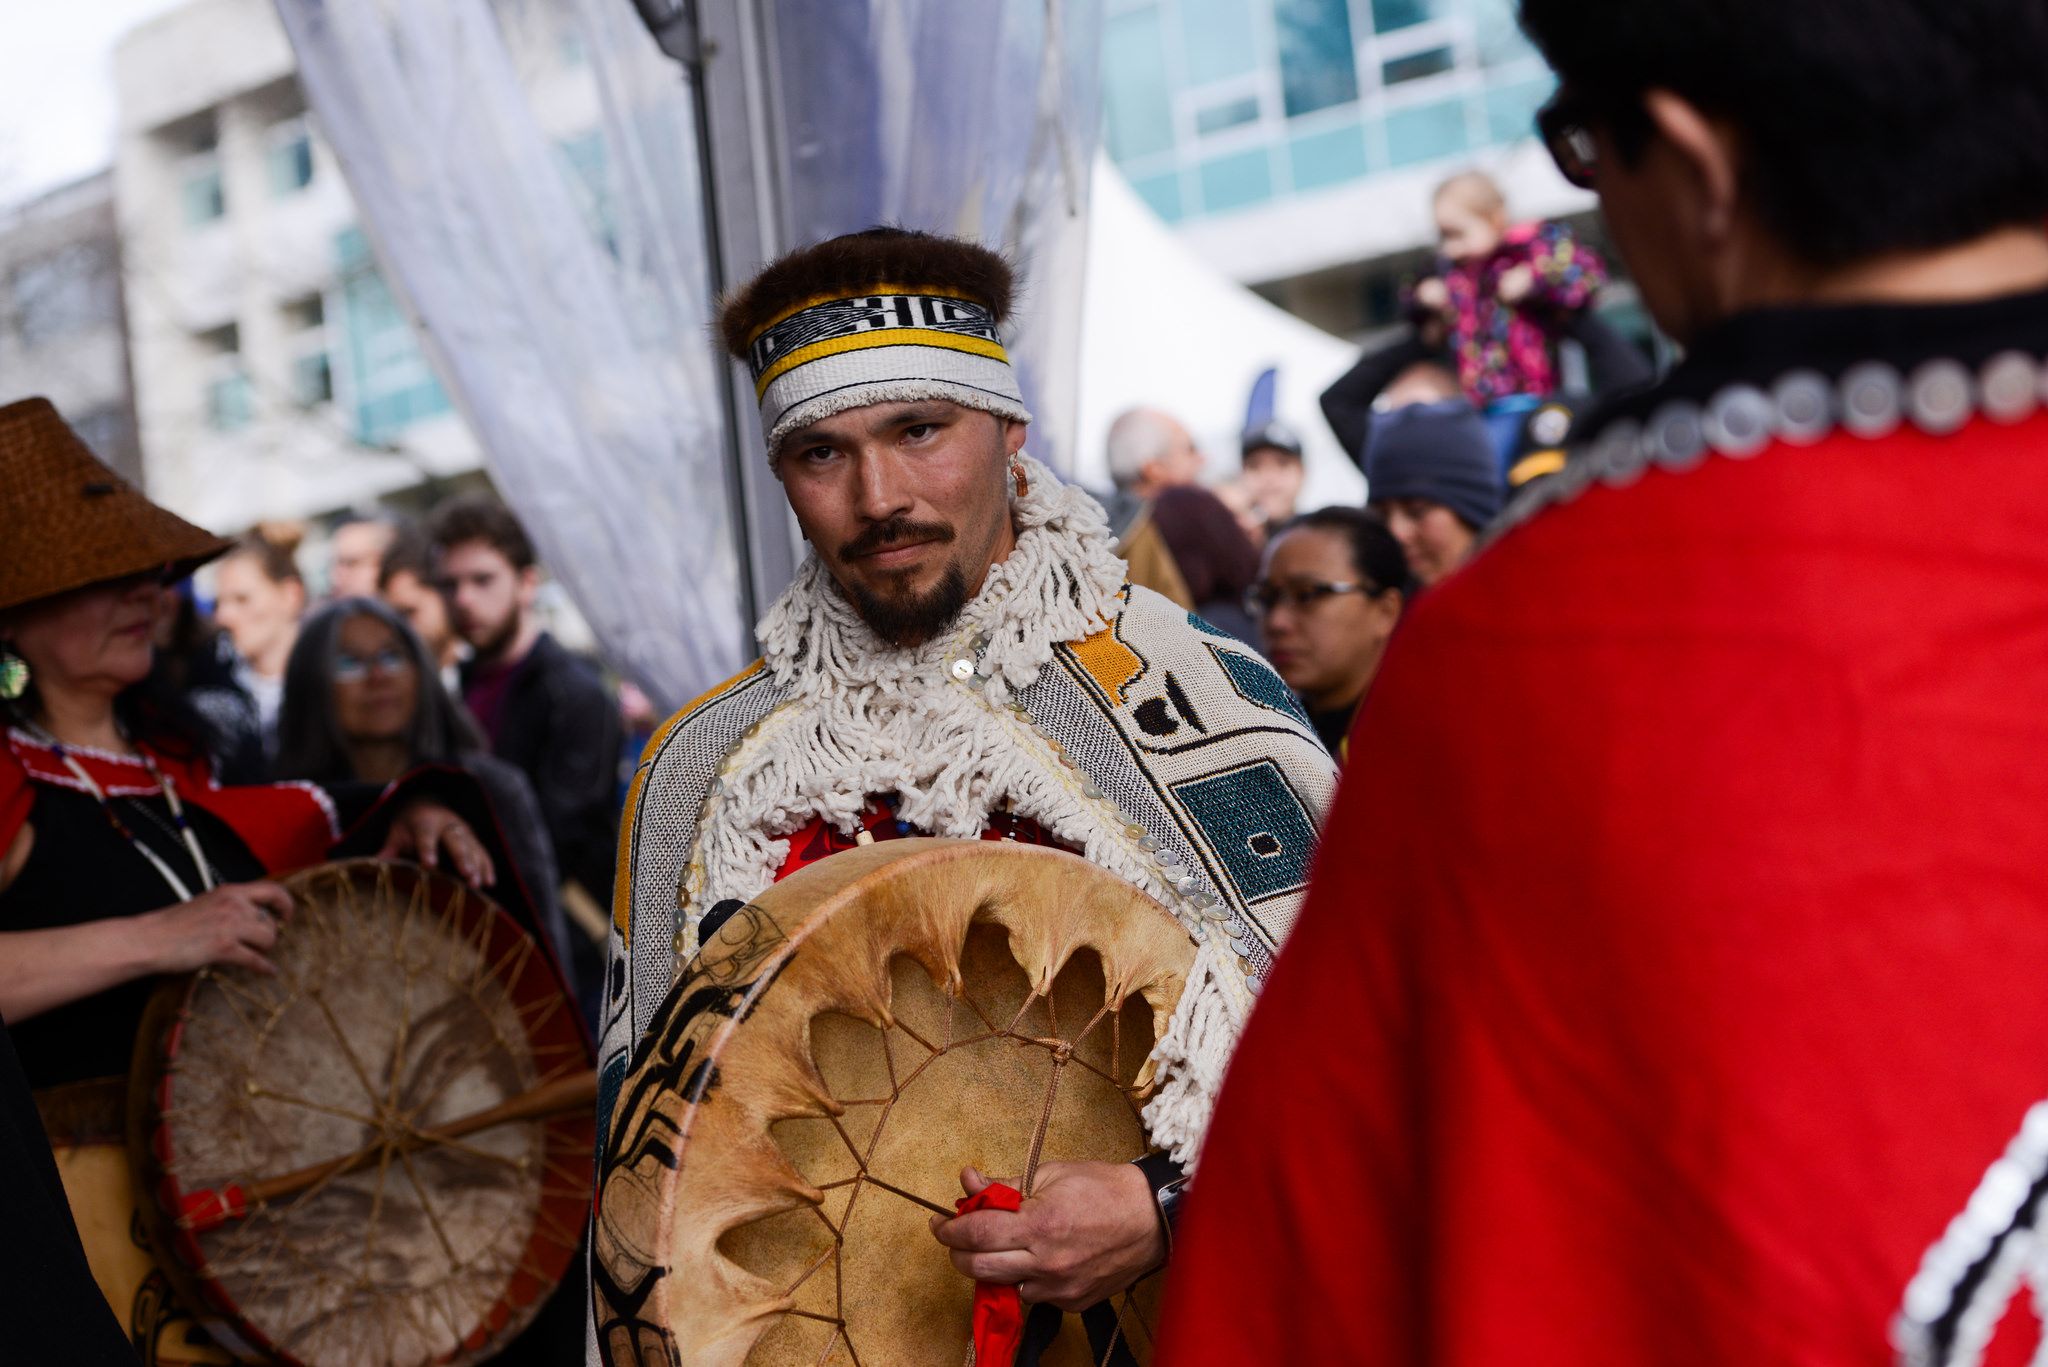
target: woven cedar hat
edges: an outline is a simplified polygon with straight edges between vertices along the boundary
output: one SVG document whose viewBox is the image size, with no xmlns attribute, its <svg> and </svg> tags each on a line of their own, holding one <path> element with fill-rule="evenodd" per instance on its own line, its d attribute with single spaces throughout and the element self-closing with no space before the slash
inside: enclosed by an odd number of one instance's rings
<svg viewBox="0 0 2048 1367">
<path fill-rule="evenodd" d="M 0 407 L 0 609 L 10 608 L 97 583 L 164 569 L 187 573 L 230 549 L 231 545 L 156 505 L 92 454 L 47 399 L 37 397 Z"/>
</svg>

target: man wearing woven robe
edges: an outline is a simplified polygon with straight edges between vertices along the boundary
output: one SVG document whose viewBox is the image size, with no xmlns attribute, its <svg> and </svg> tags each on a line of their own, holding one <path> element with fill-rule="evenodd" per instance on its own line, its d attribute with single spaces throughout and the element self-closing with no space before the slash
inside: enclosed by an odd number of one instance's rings
<svg viewBox="0 0 2048 1367">
<path fill-rule="evenodd" d="M 1687 357 L 1661 386 L 1595 422 L 1584 449 L 1459 573 L 1429 592 L 1395 644 L 1349 752 L 1373 776 L 1338 802 L 1308 907 L 1236 1054 L 1182 1229 L 1159 1367 L 1266 1362 L 1454 1367 L 1865 1367 L 2034 1362 L 2048 1277 L 2040 1235 L 2048 1159 L 2048 394 L 2048 7 L 2002 0 L 1523 0 L 1523 18 L 1563 81 L 1541 124 L 1563 171 L 1594 189 L 1647 304 Z"/>
<path fill-rule="evenodd" d="M 927 234 L 883 228 L 818 244 L 777 262 L 724 306 L 726 343 L 755 377 L 770 460 L 813 551 L 758 629 L 762 659 L 684 709 L 652 738 L 633 783 L 622 837 L 602 1052 L 601 1133 L 608 1133 L 621 1078 L 681 965 L 721 919 L 793 869 L 868 840 L 903 833 L 1054 841 L 1162 901 L 1199 945 L 1189 988 L 1155 1053 L 1162 1082 L 1144 1117 L 1157 1158 L 1142 1165 L 1064 1164 L 1015 1215 L 994 1211 L 960 1217 L 938 1233 L 962 1271 L 980 1281 L 1019 1284 L 1025 1299 L 1079 1311 L 1159 1265 L 1170 1237 L 1156 1193 L 1191 1168 L 1229 1049 L 1296 911 L 1315 834 L 1334 787 L 1334 768 L 1282 680 L 1250 650 L 1125 577 L 1098 505 L 1022 452 L 1029 417 L 999 338 L 1013 288 L 1007 265 L 983 248 Z M 600 1211 L 593 1353 L 632 1335 L 606 1314 L 643 1290 L 611 1283 Z"/>
</svg>

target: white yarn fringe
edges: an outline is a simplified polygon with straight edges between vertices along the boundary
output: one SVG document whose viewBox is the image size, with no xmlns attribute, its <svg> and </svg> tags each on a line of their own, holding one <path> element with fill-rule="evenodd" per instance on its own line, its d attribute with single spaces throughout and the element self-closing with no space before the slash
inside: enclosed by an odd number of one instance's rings
<svg viewBox="0 0 2048 1367">
<path fill-rule="evenodd" d="M 1162 1084 L 1143 1112 L 1150 1142 L 1169 1153 L 1186 1171 L 1193 1171 L 1209 1118 L 1231 1056 L 1249 1013 L 1251 999 L 1229 948 L 1213 937 L 1202 939 L 1187 986 L 1164 1034 L 1151 1055 Z"/>
<path fill-rule="evenodd" d="M 871 794 L 896 793 L 898 818 L 935 835 L 975 839 L 1005 805 L 1172 909 L 1200 945 L 1189 984 L 1154 1055 L 1160 1088 L 1145 1112 L 1153 1141 L 1190 1168 L 1229 1055 L 1249 1008 L 1249 997 L 1221 940 L 1105 812 L 1106 804 L 1085 798 L 1039 737 L 1003 705 L 1037 679 L 1059 643 L 1079 641 L 1109 625 L 1126 577 L 1098 504 L 1029 457 L 1019 456 L 1030 488 L 1012 504 L 1019 541 L 946 635 L 916 647 L 893 647 L 868 628 L 813 556 L 757 629 L 766 664 L 786 690 L 786 700 L 728 759 L 699 831 L 704 896 L 687 905 L 686 949 L 695 950 L 696 926 L 713 898 L 749 898 L 771 885 L 789 853 L 787 835 L 817 817 L 851 834 Z M 950 676 L 949 662 L 974 656 L 971 642 L 984 635 L 986 685 L 978 694 Z"/>
</svg>

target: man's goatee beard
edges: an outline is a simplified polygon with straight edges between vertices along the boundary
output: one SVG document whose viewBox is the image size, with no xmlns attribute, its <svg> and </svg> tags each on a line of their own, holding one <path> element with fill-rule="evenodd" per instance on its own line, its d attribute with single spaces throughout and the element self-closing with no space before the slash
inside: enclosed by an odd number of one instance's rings
<svg viewBox="0 0 2048 1367">
<path fill-rule="evenodd" d="M 948 566 L 938 583 L 924 594 L 890 598 L 879 597 L 857 582 L 851 586 L 850 596 L 859 615 L 878 636 L 896 647 L 915 647 L 928 641 L 955 620 L 970 598 L 964 574 L 957 564 Z"/>
</svg>

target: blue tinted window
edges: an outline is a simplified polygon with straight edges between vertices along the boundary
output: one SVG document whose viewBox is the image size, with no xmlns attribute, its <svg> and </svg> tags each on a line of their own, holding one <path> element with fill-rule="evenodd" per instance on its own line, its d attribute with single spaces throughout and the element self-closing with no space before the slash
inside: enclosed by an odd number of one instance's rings
<svg viewBox="0 0 2048 1367">
<path fill-rule="evenodd" d="M 1353 39 L 1346 0 L 1275 0 L 1274 12 L 1278 38 L 1285 112 L 1292 117 L 1356 100 L 1358 88 Z"/>
<path fill-rule="evenodd" d="M 1208 160 L 1198 169 L 1204 211 L 1215 212 L 1243 207 L 1266 200 L 1274 194 L 1268 152 L 1261 149 Z"/>
<path fill-rule="evenodd" d="M 1197 133 L 1207 135 L 1255 122 L 1259 114 L 1258 99 L 1253 96 L 1246 96 L 1202 109 L 1196 115 Z"/>
<path fill-rule="evenodd" d="M 1487 92 L 1485 99 L 1489 139 L 1498 142 L 1510 142 L 1535 135 L 1533 126 L 1535 113 L 1550 96 L 1555 87 L 1554 78 L 1545 77 L 1495 88 Z"/>
<path fill-rule="evenodd" d="M 309 407 L 332 400 L 334 393 L 330 361 L 326 352 L 320 351 L 295 358 L 292 371 L 292 392 L 294 402 L 301 406 Z"/>
<path fill-rule="evenodd" d="M 412 423 L 450 410 L 451 405 L 413 335 L 409 321 L 372 261 L 357 255 L 363 245 L 359 230 L 349 229 L 337 237 L 337 254 L 350 264 L 340 288 L 345 355 L 357 440 L 372 446 L 389 442 Z"/>
<path fill-rule="evenodd" d="M 1390 86 L 1439 74 L 1452 70 L 1455 65 L 1455 56 L 1449 46 L 1423 51 L 1383 62 L 1382 73 L 1383 84 Z"/>
<path fill-rule="evenodd" d="M 1294 186 L 1298 190 L 1308 190 L 1356 179 L 1366 174 L 1368 163 L 1362 127 L 1353 122 L 1341 128 L 1295 138 L 1288 144 Z"/>
<path fill-rule="evenodd" d="M 1468 151 L 1470 141 L 1464 100 L 1456 99 L 1390 112 L 1385 120 L 1391 166 L 1400 166 L 1446 158 Z"/>
<path fill-rule="evenodd" d="M 286 197 L 307 186 L 313 178 L 313 160 L 310 136 L 302 130 L 274 142 L 268 153 L 268 166 L 270 189 L 274 197 Z"/>
<path fill-rule="evenodd" d="M 1520 28 L 1514 0 L 1466 0 L 1480 62 L 1484 66 L 1496 66 L 1519 60 L 1537 58 L 1537 51 Z"/>
<path fill-rule="evenodd" d="M 1372 17 L 1375 30 L 1383 33 L 1411 26 L 1438 16 L 1447 8 L 1446 0 L 1372 0 Z"/>
<path fill-rule="evenodd" d="M 1176 222 L 1183 216 L 1184 210 L 1180 179 L 1178 173 L 1169 173 L 1131 181 L 1132 188 L 1145 203 L 1166 222 Z"/>
<path fill-rule="evenodd" d="M 196 227 L 218 220 L 225 215 L 224 183 L 218 161 L 209 160 L 186 172 L 181 188 L 184 220 L 187 226 Z"/>
<path fill-rule="evenodd" d="M 1173 146 L 1174 134 L 1170 92 L 1158 9 L 1147 8 L 1112 17 L 1105 26 L 1103 49 L 1103 90 L 1108 148 L 1113 159 L 1124 161 L 1169 149 Z"/>
<path fill-rule="evenodd" d="M 1244 0 L 1182 0 L 1179 6 L 1182 35 L 1182 48 L 1188 82 L 1195 86 L 1252 72 L 1256 67 L 1257 52 L 1254 25 L 1255 7 Z"/>
<path fill-rule="evenodd" d="M 207 408 L 209 425 L 219 431 L 233 431 L 247 425 L 253 417 L 253 396 L 250 382 L 246 374 L 238 371 L 212 382 L 207 388 Z"/>
</svg>

